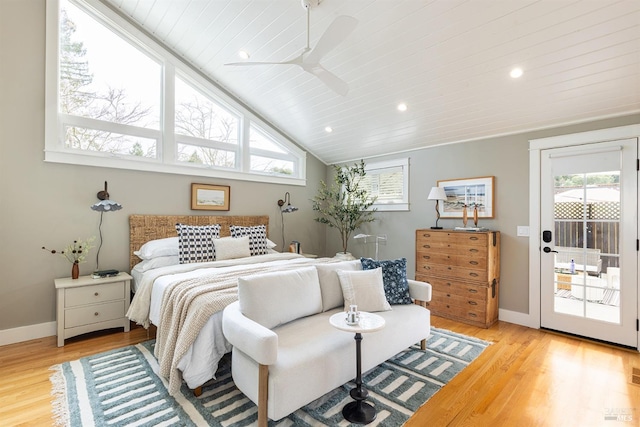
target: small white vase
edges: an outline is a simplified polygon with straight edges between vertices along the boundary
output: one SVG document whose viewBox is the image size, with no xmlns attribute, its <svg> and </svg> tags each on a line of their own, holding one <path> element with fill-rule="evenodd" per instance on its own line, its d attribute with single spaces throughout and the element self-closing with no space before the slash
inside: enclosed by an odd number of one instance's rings
<svg viewBox="0 0 640 427">
<path fill-rule="evenodd" d="M 335 256 L 337 259 L 345 261 L 353 260 L 357 259 L 349 252 L 337 252 Z"/>
</svg>

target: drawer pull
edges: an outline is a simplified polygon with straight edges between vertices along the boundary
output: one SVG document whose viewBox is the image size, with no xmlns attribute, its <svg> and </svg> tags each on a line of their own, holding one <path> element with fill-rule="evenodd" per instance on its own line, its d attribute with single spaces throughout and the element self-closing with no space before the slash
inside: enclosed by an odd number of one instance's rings
<svg viewBox="0 0 640 427">
<path fill-rule="evenodd" d="M 477 249 L 472 249 L 474 248 L 470 249 L 469 248 L 469 252 L 476 253 L 480 251 Z"/>
<path fill-rule="evenodd" d="M 423 266 L 424 269 L 429 270 L 432 268 L 428 266 Z"/>
<path fill-rule="evenodd" d="M 479 240 L 478 237 L 474 236 L 470 237 L 470 240 L 475 240 L 475 241 Z"/>
<path fill-rule="evenodd" d="M 470 261 L 469 263 L 472 265 L 477 265 L 480 264 L 476 261 Z"/>
<path fill-rule="evenodd" d="M 447 282 L 446 284 L 447 286 L 451 286 L 453 285 L 449 282 Z"/>
<path fill-rule="evenodd" d="M 430 245 L 423 245 L 424 248 L 430 249 Z"/>
<path fill-rule="evenodd" d="M 468 274 L 473 277 L 477 277 L 479 275 L 476 273 L 471 272 L 471 273 Z"/>
<path fill-rule="evenodd" d="M 479 292 L 475 289 L 469 288 L 468 291 L 470 293 L 476 293 Z"/>
<path fill-rule="evenodd" d="M 477 305 L 479 304 L 475 301 L 468 301 L 468 304 L 471 305 Z"/>
<path fill-rule="evenodd" d="M 451 297 L 451 295 L 450 294 L 446 294 L 447 297 Z"/>
<path fill-rule="evenodd" d="M 423 255 L 423 258 L 426 259 L 430 259 L 431 257 L 427 255 Z"/>
<path fill-rule="evenodd" d="M 432 236 L 428 233 L 424 233 L 423 236 L 424 237 L 430 237 Z"/>
<path fill-rule="evenodd" d="M 452 267 L 447 267 L 448 270 L 452 270 Z"/>
<path fill-rule="evenodd" d="M 469 317 L 476 317 L 478 316 L 474 313 L 468 313 Z"/>
<path fill-rule="evenodd" d="M 100 293 L 96 292 L 95 291 L 94 296 L 98 297 L 96 296 L 99 296 L 99 294 Z"/>
<path fill-rule="evenodd" d="M 99 312 L 95 312 L 94 315 L 95 316 L 99 316 Z"/>
</svg>

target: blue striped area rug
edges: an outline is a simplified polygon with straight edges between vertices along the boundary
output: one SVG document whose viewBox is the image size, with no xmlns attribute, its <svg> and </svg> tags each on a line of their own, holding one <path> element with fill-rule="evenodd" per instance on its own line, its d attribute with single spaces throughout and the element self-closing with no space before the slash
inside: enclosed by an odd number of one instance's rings
<svg viewBox="0 0 640 427">
<path fill-rule="evenodd" d="M 168 394 L 165 381 L 157 375 L 158 365 L 153 353 L 154 340 L 87 357 L 52 367 L 54 373 L 51 377 L 55 399 L 53 406 L 55 420 L 58 425 L 75 426 L 206 426 L 235 427 L 256 425 L 257 419 L 257 407 L 235 387 L 230 372 L 230 357 L 225 356 L 220 363 L 216 380 L 205 386 L 202 395 L 196 398 L 185 384 L 175 397 Z M 432 334 L 427 343 L 427 351 L 421 351 L 417 346 L 406 349 L 377 367 L 363 374 L 363 380 L 369 393 L 368 402 L 375 406 L 378 416 L 370 426 L 402 426 L 417 409 L 478 356 L 491 343 L 441 329 L 432 328 Z M 348 382 L 278 422 L 269 421 L 269 426 L 349 426 L 342 416 L 342 407 L 352 400 L 348 392 L 356 385 Z"/>
</svg>

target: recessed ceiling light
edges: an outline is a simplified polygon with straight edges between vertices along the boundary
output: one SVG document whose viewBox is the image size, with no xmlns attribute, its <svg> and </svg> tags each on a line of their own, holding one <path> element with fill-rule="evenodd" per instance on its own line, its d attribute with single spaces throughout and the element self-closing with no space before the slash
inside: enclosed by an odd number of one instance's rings
<svg viewBox="0 0 640 427">
<path fill-rule="evenodd" d="M 331 133 L 333 131 L 332 127 L 328 126 L 326 128 L 325 126 L 325 130 L 327 133 Z"/>
<path fill-rule="evenodd" d="M 400 103 L 399 105 L 398 103 L 397 109 L 400 111 L 406 111 L 408 107 L 407 106 L 405 103 Z"/>
<path fill-rule="evenodd" d="M 510 75 L 513 78 L 518 78 L 522 76 L 523 75 L 523 71 L 521 68 L 517 67 L 511 70 Z"/>
<path fill-rule="evenodd" d="M 250 54 L 247 51 L 241 50 L 238 52 L 238 56 L 243 59 L 248 59 L 250 58 Z"/>
</svg>

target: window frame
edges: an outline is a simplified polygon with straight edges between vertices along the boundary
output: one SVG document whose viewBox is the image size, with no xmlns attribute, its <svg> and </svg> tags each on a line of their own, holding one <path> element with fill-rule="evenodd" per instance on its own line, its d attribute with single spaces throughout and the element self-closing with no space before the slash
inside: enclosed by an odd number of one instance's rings
<svg viewBox="0 0 640 427">
<path fill-rule="evenodd" d="M 403 178 L 402 182 L 403 192 L 403 197 L 401 202 L 392 202 L 380 203 L 377 201 L 372 205 L 371 209 L 375 209 L 378 211 L 410 211 L 409 192 L 409 166 L 410 162 L 408 157 L 404 158 L 395 159 L 373 162 L 365 162 L 365 170 L 367 175 L 373 174 L 377 171 L 384 169 L 395 168 L 401 168 Z"/>
<path fill-rule="evenodd" d="M 160 128 L 157 132 L 122 124 L 113 123 L 107 130 L 127 130 L 126 135 L 157 139 L 156 158 L 149 158 L 120 154 L 72 149 L 65 147 L 64 138 L 64 125 L 84 126 L 90 124 L 105 127 L 103 123 L 95 119 L 63 114 L 58 111 L 59 49 L 59 0 L 46 0 L 45 142 L 44 161 L 50 162 L 155 172 L 295 185 L 306 186 L 306 153 L 287 137 L 233 97 L 222 90 L 211 80 L 193 68 L 99 0 L 67 0 L 104 25 L 117 36 L 121 37 L 156 60 L 162 66 Z M 239 115 L 239 140 L 237 145 L 235 169 L 186 163 L 177 160 L 178 143 L 190 143 L 175 135 L 175 80 L 177 76 L 222 108 Z M 252 123 L 288 153 L 287 160 L 292 160 L 295 166 L 292 176 L 250 171 L 249 127 Z M 219 144 L 196 144 L 211 147 Z M 226 143 L 221 143 L 225 150 L 229 148 Z"/>
</svg>

